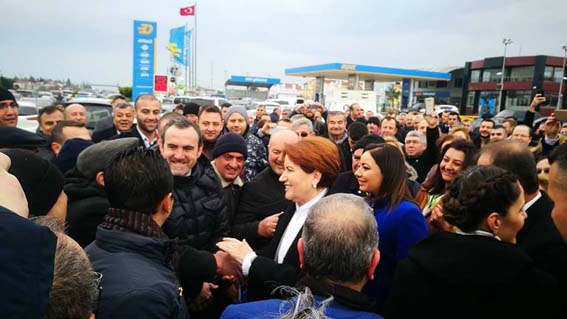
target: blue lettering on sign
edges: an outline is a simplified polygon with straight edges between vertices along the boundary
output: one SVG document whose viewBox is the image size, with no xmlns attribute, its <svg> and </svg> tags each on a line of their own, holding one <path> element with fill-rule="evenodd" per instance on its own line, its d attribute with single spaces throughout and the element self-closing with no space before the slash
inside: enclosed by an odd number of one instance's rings
<svg viewBox="0 0 567 319">
<path fill-rule="evenodd" d="M 132 100 L 135 100 L 140 94 L 153 94 L 153 82 L 155 67 L 155 41 L 157 33 L 157 22 L 142 21 L 134 20 L 133 31 L 133 51 L 132 92 Z"/>
<path fill-rule="evenodd" d="M 279 84 L 281 83 L 280 79 L 274 78 L 248 77 L 250 76 L 231 76 L 230 81 L 233 82 L 245 83 L 256 84 L 265 84 L 274 85 Z"/>
</svg>

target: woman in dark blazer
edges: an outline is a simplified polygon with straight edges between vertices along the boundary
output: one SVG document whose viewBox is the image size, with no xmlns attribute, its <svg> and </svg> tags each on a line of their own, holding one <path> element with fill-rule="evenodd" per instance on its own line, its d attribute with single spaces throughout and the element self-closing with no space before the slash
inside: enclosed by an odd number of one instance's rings
<svg viewBox="0 0 567 319">
<path fill-rule="evenodd" d="M 385 318 L 559 318 L 554 311 L 559 302 L 555 301 L 558 295 L 556 283 L 551 276 L 535 268 L 530 258 L 515 245 L 517 233 L 523 226 L 526 215 L 523 209 L 524 201 L 523 190 L 515 176 L 500 168 L 483 166 L 471 168 L 458 176 L 442 199 L 445 220 L 457 228 L 457 232 L 440 232 L 432 235 L 418 244 L 411 250 L 408 258 L 399 264 L 390 297 L 386 306 Z"/>
<path fill-rule="evenodd" d="M 288 206 L 280 217 L 278 223 L 273 225 L 274 236 L 271 241 L 264 249 L 254 252 L 246 242 L 231 238 L 227 238 L 216 245 L 231 255 L 242 264 L 243 273 L 248 279 L 248 300 L 257 300 L 270 298 L 274 289 L 282 285 L 291 286 L 295 285 L 300 273 L 297 243 L 301 235 L 301 230 L 311 207 L 326 195 L 338 174 L 340 167 L 340 159 L 336 145 L 329 140 L 321 137 L 308 137 L 295 144 L 286 145 L 286 155 L 284 163 L 285 168 L 279 180 L 285 185 L 285 198 L 293 202 Z"/>
</svg>

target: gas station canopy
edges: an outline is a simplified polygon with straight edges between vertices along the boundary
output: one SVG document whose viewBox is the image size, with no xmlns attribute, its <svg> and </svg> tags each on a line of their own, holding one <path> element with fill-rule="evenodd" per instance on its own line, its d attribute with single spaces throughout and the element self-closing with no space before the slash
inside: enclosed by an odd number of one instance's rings
<svg viewBox="0 0 567 319">
<path fill-rule="evenodd" d="M 450 81 L 451 77 L 450 73 L 428 71 L 409 69 L 403 69 L 386 67 L 339 63 L 330 63 L 326 64 L 309 66 L 284 69 L 287 76 L 315 77 L 322 77 L 330 79 L 349 79 L 349 75 L 357 75 L 360 80 L 366 81 L 389 82 L 400 82 L 405 79 L 436 81 Z"/>
<path fill-rule="evenodd" d="M 225 82 L 225 86 L 237 86 L 256 87 L 260 87 L 269 88 L 274 85 L 280 84 L 281 83 L 280 79 L 274 78 L 253 77 L 249 76 L 243 76 L 233 75 L 230 79 Z"/>
</svg>

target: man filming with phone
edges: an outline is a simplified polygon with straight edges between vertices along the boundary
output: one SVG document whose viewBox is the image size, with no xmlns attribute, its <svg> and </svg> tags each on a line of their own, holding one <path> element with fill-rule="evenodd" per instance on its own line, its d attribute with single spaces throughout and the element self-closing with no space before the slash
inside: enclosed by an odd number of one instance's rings
<svg viewBox="0 0 567 319">
<path fill-rule="evenodd" d="M 567 114 L 565 110 L 556 110 L 556 113 L 552 113 L 548 118 L 546 122 L 540 126 L 540 130 L 544 132 L 541 138 L 541 143 L 542 149 L 541 154 L 545 156 L 549 155 L 554 148 L 566 142 L 565 138 L 560 136 L 559 132 L 561 128 L 561 121 L 565 121 Z M 545 104 L 547 100 L 541 91 L 537 91 L 524 118 L 524 123 L 532 128 L 537 106 Z"/>
</svg>

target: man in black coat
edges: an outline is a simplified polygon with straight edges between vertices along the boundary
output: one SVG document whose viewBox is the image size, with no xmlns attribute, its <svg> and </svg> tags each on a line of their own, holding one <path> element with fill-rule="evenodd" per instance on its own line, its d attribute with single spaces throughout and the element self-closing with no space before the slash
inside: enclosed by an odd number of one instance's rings
<svg viewBox="0 0 567 319">
<path fill-rule="evenodd" d="M 134 138 L 125 138 L 114 140 L 101 142 L 88 148 L 81 152 L 77 160 L 77 164 L 76 169 L 69 172 L 65 175 L 65 181 L 64 190 L 68 197 L 67 215 L 68 235 L 78 242 L 82 247 L 86 247 L 90 243 L 95 240 L 96 229 L 103 219 L 110 207 L 104 188 L 103 175 L 103 170 L 113 157 L 120 152 L 138 146 L 138 140 Z"/>
<path fill-rule="evenodd" d="M 223 195 L 227 210 L 227 218 L 231 224 L 238 206 L 241 188 L 243 183 L 240 177 L 243 170 L 243 166 L 247 156 L 247 148 L 245 139 L 241 135 L 234 133 L 227 133 L 219 138 L 212 153 L 213 160 L 211 164 L 216 174 L 220 181 L 223 188 Z"/>
<path fill-rule="evenodd" d="M 287 207 L 289 203 L 284 196 L 284 186 L 278 180 L 284 169 L 285 145 L 298 142 L 298 136 L 292 130 L 279 128 L 272 133 L 268 149 L 268 157 L 269 167 L 264 170 L 251 181 L 247 183 L 242 187 L 239 205 L 232 227 L 232 236 L 239 239 L 245 239 L 255 249 L 259 249 L 265 246 L 273 235 L 271 230 L 278 221 L 280 213 Z"/>
<path fill-rule="evenodd" d="M 428 115 L 427 120 L 429 124 L 425 135 L 421 132 L 417 130 L 411 131 L 406 135 L 405 140 L 404 147 L 406 155 L 406 161 L 414 167 L 418 175 L 417 182 L 422 183 L 425 179 L 432 166 L 436 164 L 438 153 L 436 142 L 440 135 L 438 126 L 435 119 Z"/>
<path fill-rule="evenodd" d="M 132 129 L 135 111 L 132 105 L 125 103 L 121 103 L 114 108 L 114 112 L 112 117 L 113 121 L 113 125 L 110 127 L 102 130 L 96 131 L 92 134 L 92 138 L 93 142 L 97 143 L 101 141 L 110 139 L 116 135 L 121 133 L 128 132 Z"/>
<path fill-rule="evenodd" d="M 0 318 L 45 318 L 49 300 L 49 294 L 53 279 L 55 253 L 57 242 L 57 238 L 48 228 L 36 225 L 27 219 L 29 210 L 24 192 L 17 178 L 8 172 L 11 165 L 9 157 L 0 152 L 0 184 L 2 188 L 0 195 L 0 236 L 2 240 L 2 249 L 0 249 L 0 280 L 1 284 L 0 295 Z"/>
<path fill-rule="evenodd" d="M 171 215 L 164 225 L 164 230 L 170 237 L 186 240 L 188 244 L 197 249 L 216 251 L 215 244 L 229 234 L 229 222 L 226 216 L 226 206 L 223 198 L 221 185 L 209 161 L 202 154 L 203 143 L 198 126 L 185 118 L 175 118 L 165 126 L 160 145 L 161 154 L 166 160 L 174 177 L 174 207 Z"/>
<path fill-rule="evenodd" d="M 180 248 L 180 281 L 188 296 L 196 306 L 192 310 L 202 309 L 210 300 L 213 292 L 222 281 L 210 277 L 217 273 L 223 272 L 219 252 L 212 254 L 217 250 L 215 244 L 229 234 L 230 229 L 221 184 L 213 168 L 207 158 L 202 154 L 203 143 L 198 126 L 184 117 L 175 117 L 166 124 L 161 135 L 159 147 L 161 154 L 168 164 L 174 178 L 174 186 L 173 193 L 174 201 L 172 213 L 163 226 L 165 233 L 171 238 L 179 239 L 183 247 Z M 219 311 L 214 307 L 208 307 L 212 311 Z"/>
</svg>

